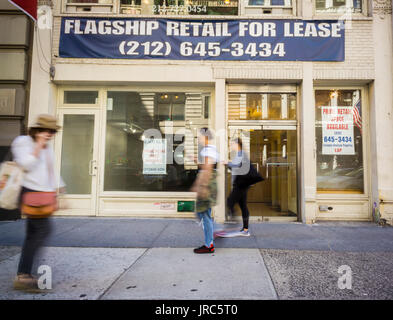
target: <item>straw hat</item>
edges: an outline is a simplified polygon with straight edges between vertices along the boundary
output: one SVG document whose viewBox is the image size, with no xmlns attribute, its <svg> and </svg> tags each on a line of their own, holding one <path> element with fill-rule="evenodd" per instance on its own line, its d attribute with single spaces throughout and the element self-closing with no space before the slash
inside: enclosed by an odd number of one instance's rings
<svg viewBox="0 0 393 320">
<path fill-rule="evenodd" d="M 38 116 L 35 124 L 31 125 L 31 128 L 40 128 L 47 129 L 58 130 L 62 127 L 57 124 L 57 120 L 54 116 L 47 114 L 42 114 Z"/>
</svg>

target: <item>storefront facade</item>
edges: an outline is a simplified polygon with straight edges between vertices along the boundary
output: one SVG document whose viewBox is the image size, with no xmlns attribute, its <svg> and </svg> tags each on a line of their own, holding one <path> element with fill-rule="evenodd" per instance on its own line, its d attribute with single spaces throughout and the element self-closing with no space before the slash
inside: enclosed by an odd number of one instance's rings
<svg viewBox="0 0 393 320">
<path fill-rule="evenodd" d="M 63 209 L 57 213 L 63 215 L 168 217 L 193 217 L 192 206 L 195 196 L 189 189 L 196 175 L 197 133 L 199 128 L 210 127 L 215 133 L 222 160 L 230 159 L 229 141 L 239 136 L 251 160 L 266 180 L 250 188 L 248 201 L 252 219 L 263 221 L 298 221 L 310 223 L 320 220 L 344 220 L 371 221 L 376 207 L 387 221 L 393 216 L 393 139 L 392 50 L 391 6 L 387 0 L 383 11 L 378 6 L 382 2 L 352 2 L 352 15 L 344 17 L 345 25 L 344 55 L 332 61 L 322 58 L 313 60 L 299 50 L 291 50 L 297 57 L 272 61 L 261 59 L 171 59 L 172 52 L 161 59 L 134 59 L 130 57 L 101 57 L 107 49 L 104 45 L 92 56 L 84 56 L 82 43 L 68 42 L 83 39 L 81 26 L 89 24 L 85 19 L 104 21 L 139 17 L 154 22 L 157 15 L 147 15 L 145 5 L 115 1 L 73 4 L 54 0 L 52 30 L 41 30 L 42 48 L 35 47 L 35 64 L 39 64 L 39 49 L 50 58 L 53 67 L 50 75 L 38 70 L 32 74 L 33 80 L 30 104 L 38 107 L 30 109 L 29 121 L 33 121 L 35 115 L 45 112 L 56 114 L 63 127 L 54 144 L 57 157 L 56 168 L 67 184 L 67 195 L 62 197 Z M 259 6 L 251 2 L 246 6 L 232 2 L 226 7 L 217 5 L 214 10 L 208 6 L 205 16 L 171 14 L 161 21 L 229 21 L 268 22 L 274 21 L 285 28 L 288 36 L 294 21 L 315 22 L 343 20 L 343 15 L 333 10 L 337 4 L 314 2 L 285 2 L 281 6 L 270 2 Z M 224 167 L 219 165 L 219 201 L 213 212 L 218 221 L 225 221 L 225 200 L 230 187 L 230 178 Z M 261 30 L 256 27 L 253 31 L 267 37 L 273 35 L 266 24 Z M 221 24 L 213 31 L 221 36 L 233 32 Z M 125 43 L 119 54 L 133 53 L 132 44 Z M 73 40 L 63 36 L 67 27 L 77 37 Z M 252 47 L 248 57 L 263 56 L 266 48 L 255 54 Z M 271 49 L 280 57 L 281 47 Z M 109 23 L 103 22 L 103 35 Z M 158 23 L 152 25 L 153 30 L 161 28 Z M 82 7 L 93 10 L 80 12 Z M 321 51 L 329 52 L 329 46 Z"/>
</svg>

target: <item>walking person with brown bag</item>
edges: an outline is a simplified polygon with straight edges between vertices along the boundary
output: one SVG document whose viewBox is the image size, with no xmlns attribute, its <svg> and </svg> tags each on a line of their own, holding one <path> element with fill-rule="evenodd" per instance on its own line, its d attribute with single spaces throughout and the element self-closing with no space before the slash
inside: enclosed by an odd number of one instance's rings
<svg viewBox="0 0 393 320">
<path fill-rule="evenodd" d="M 26 224 L 26 236 L 23 245 L 19 263 L 17 275 L 14 281 L 14 288 L 18 290 L 35 291 L 39 291 L 37 278 L 32 275 L 33 268 L 33 264 L 38 252 L 51 232 L 51 222 L 49 218 L 52 213 L 57 210 L 57 192 L 64 187 L 64 183 L 56 177 L 54 166 L 54 153 L 52 148 L 49 143 L 53 138 L 60 126 L 56 122 L 56 118 L 50 115 L 40 115 L 35 124 L 30 127 L 28 135 L 17 137 L 12 143 L 11 148 L 14 160 L 24 171 L 24 175 L 20 197 L 22 214 L 27 215 Z"/>
</svg>

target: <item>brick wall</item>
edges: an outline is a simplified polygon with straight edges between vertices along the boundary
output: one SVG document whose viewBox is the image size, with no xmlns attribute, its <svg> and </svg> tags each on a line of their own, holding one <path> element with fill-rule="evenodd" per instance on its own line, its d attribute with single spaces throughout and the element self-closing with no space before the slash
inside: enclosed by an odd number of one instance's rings
<svg viewBox="0 0 393 320">
<path fill-rule="evenodd" d="M 315 62 L 313 64 L 313 75 L 314 79 L 372 79 L 375 77 L 374 72 L 374 51 L 372 21 L 370 20 L 362 20 L 360 21 L 351 21 L 351 28 L 346 30 L 345 49 L 345 61 L 333 63 Z"/>
</svg>

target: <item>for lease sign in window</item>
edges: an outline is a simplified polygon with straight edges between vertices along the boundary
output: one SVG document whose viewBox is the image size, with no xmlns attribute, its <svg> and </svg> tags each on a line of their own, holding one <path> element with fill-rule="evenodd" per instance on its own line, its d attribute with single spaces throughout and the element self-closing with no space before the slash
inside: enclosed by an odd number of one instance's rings
<svg viewBox="0 0 393 320">
<path fill-rule="evenodd" d="M 354 144 L 353 109 L 351 106 L 321 106 L 322 120 L 322 154 L 327 155 L 355 155 Z"/>
<path fill-rule="evenodd" d="M 151 175 L 152 174 L 166 174 L 166 139 L 144 139 L 143 160 L 143 174 Z"/>
</svg>

